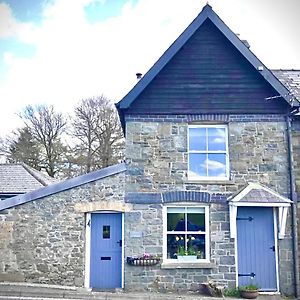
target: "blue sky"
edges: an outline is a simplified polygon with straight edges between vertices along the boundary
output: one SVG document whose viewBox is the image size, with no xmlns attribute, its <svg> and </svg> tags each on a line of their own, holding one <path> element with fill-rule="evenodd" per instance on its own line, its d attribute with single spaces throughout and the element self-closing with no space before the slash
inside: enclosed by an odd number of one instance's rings
<svg viewBox="0 0 300 300">
<path fill-rule="evenodd" d="M 53 104 L 58 111 L 70 112 L 80 99 L 103 94 L 114 101 L 119 101 L 136 82 L 135 74 L 138 72 L 145 73 L 168 47 L 199 13 L 207 1 L 203 0 L 0 0 L 0 98 L 5 105 L 0 111 L 0 138 L 21 124 L 17 115 L 27 104 Z M 300 17 L 300 0 L 209 0 L 210 5 L 229 27 L 243 39 L 248 39 L 252 50 L 269 68 L 289 68 L 300 69 Z"/>
</svg>

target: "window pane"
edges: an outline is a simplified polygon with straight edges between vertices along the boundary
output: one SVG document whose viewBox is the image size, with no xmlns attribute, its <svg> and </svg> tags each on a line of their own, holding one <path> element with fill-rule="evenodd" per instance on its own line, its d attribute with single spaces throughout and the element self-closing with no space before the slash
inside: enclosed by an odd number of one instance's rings
<svg viewBox="0 0 300 300">
<path fill-rule="evenodd" d="M 185 210 L 184 208 L 168 208 L 167 213 L 167 231 L 185 231 L 185 218 L 184 214 Z"/>
<path fill-rule="evenodd" d="M 226 132 L 225 128 L 208 128 L 208 150 L 213 151 L 226 151 Z"/>
<path fill-rule="evenodd" d="M 187 208 L 187 230 L 190 231 L 205 231 L 205 209 L 203 208 Z"/>
<path fill-rule="evenodd" d="M 189 128 L 189 151 L 201 151 L 206 150 L 206 128 Z"/>
<path fill-rule="evenodd" d="M 195 255 L 197 255 L 197 258 L 200 259 L 205 259 L 206 255 L 205 250 L 205 236 L 204 234 L 200 235 L 198 234 L 194 234 L 192 235 L 188 235 L 187 238 L 187 245 L 188 253 Z"/>
<path fill-rule="evenodd" d="M 109 239 L 110 237 L 110 226 L 108 225 L 103 225 L 103 239 Z"/>
<path fill-rule="evenodd" d="M 208 165 L 208 176 L 213 177 L 226 177 L 226 155 L 224 154 L 208 154 L 207 167 Z"/>
<path fill-rule="evenodd" d="M 177 256 L 179 252 L 179 249 L 185 249 L 185 235 L 181 235 L 169 234 L 167 236 L 167 258 L 170 259 L 177 259 Z"/>
<path fill-rule="evenodd" d="M 194 177 L 200 177 L 207 176 L 207 172 L 206 159 L 207 155 L 205 154 L 200 154 L 196 153 L 198 154 L 189 154 L 189 177 L 193 178 Z"/>
</svg>

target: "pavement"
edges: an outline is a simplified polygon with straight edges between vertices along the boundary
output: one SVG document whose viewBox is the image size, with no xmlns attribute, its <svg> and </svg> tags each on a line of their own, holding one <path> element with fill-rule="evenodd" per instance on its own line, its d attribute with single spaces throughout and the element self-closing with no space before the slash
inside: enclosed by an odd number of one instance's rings
<svg viewBox="0 0 300 300">
<path fill-rule="evenodd" d="M 19 283 L 2 283 L 0 285 L 0 299 L 11 300 L 72 300 L 76 299 L 79 300 L 121 300 L 195 300 L 220 300 L 220 298 L 204 296 L 196 293 L 187 293 L 183 294 L 175 293 L 165 293 L 131 292 L 120 289 L 113 291 L 103 291 L 95 292 L 82 288 L 63 286 L 41 284 Z M 287 298 L 283 298 L 279 295 L 259 295 L 258 300 L 281 300 Z M 226 297 L 222 299 L 238 300 L 240 298 L 228 298 Z"/>
</svg>

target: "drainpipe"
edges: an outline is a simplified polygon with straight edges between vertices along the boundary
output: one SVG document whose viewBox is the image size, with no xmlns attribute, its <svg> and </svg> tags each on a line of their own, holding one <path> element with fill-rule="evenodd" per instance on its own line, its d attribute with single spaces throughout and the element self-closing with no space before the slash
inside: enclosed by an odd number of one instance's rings
<svg viewBox="0 0 300 300">
<path fill-rule="evenodd" d="M 299 294 L 298 295 L 299 287 L 299 267 L 298 248 L 297 225 L 297 198 L 295 190 L 295 180 L 294 173 L 293 156 L 293 152 L 291 132 L 291 116 L 294 114 L 292 113 L 286 116 L 287 131 L 288 157 L 289 174 L 290 192 L 290 198 L 292 201 L 292 236 L 293 248 L 294 270 L 294 277 L 295 297 L 298 298 Z"/>
</svg>

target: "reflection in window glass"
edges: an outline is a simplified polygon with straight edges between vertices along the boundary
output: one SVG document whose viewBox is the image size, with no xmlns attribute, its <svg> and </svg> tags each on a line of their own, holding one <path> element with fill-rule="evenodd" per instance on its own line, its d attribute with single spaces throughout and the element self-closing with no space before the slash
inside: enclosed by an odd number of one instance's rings
<svg viewBox="0 0 300 300">
<path fill-rule="evenodd" d="M 226 155 L 224 154 L 208 154 L 208 159 L 207 163 L 208 171 L 208 176 L 215 177 L 225 177 L 226 175 Z"/>
<path fill-rule="evenodd" d="M 185 230 L 185 227 L 184 208 L 170 208 L 168 209 L 167 226 L 167 230 L 170 231 L 180 231 Z"/>
<path fill-rule="evenodd" d="M 227 139 L 227 125 L 189 125 L 189 134 L 188 141 L 189 139 L 188 160 L 188 178 L 193 180 L 202 179 L 228 179 L 229 175 L 229 165 Z"/>
<path fill-rule="evenodd" d="M 187 208 L 187 230 L 190 231 L 205 231 L 205 212 L 204 208 Z"/>
<path fill-rule="evenodd" d="M 219 151 L 217 150 L 225 151 L 226 149 L 226 137 L 225 128 L 208 128 L 208 149 L 206 150 L 215 151 Z"/>
<path fill-rule="evenodd" d="M 206 159 L 207 155 L 205 154 L 198 154 L 194 153 L 189 155 L 189 175 L 192 177 L 202 177 L 207 175 L 207 168 Z"/>
<path fill-rule="evenodd" d="M 206 150 L 207 147 L 206 142 L 206 128 L 189 128 L 189 149 L 192 151 L 196 150 L 197 151 Z"/>
</svg>

